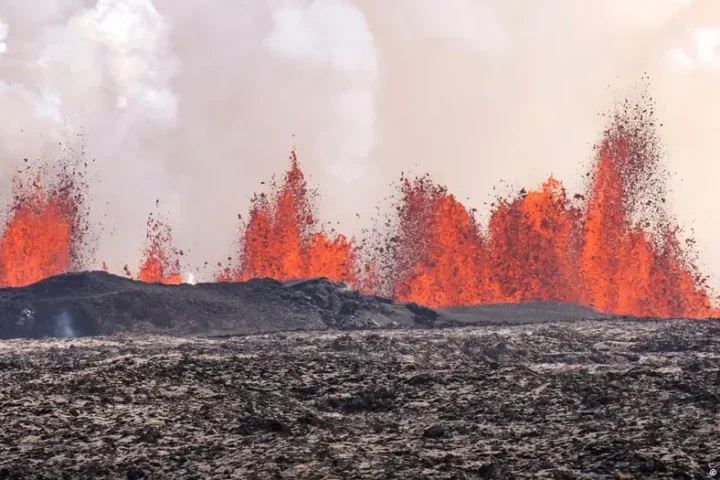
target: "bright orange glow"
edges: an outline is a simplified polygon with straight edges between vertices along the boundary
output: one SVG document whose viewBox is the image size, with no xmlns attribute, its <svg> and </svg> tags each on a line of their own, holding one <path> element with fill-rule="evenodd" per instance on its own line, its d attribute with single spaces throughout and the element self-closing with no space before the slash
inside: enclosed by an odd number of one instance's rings
<svg viewBox="0 0 720 480">
<path fill-rule="evenodd" d="M 308 190 L 306 181 L 300 168 L 296 153 L 292 152 L 290 158 L 290 168 L 286 173 L 282 184 L 272 183 L 272 191 L 269 197 L 263 194 L 255 197 L 250 210 L 250 218 L 240 237 L 241 250 L 238 264 L 224 269 L 215 277 L 219 281 L 241 281 L 257 277 L 267 277 L 282 280 L 297 278 L 323 276 L 335 281 L 342 281 L 353 285 L 356 280 L 353 242 L 338 234 L 333 240 L 316 227 L 314 200 L 317 194 Z"/>
<path fill-rule="evenodd" d="M 569 195 L 559 180 L 551 176 L 537 189 L 493 202 L 486 228 L 476 220 L 475 213 L 428 176 L 400 179 L 394 211 L 360 243 L 324 228 L 317 218 L 317 192 L 309 189 L 295 152 L 291 152 L 289 168 L 280 181 L 272 181 L 269 193 L 254 196 L 247 221 L 241 226 L 236 253 L 215 276 L 216 281 L 233 282 L 265 277 L 281 280 L 322 276 L 362 291 L 435 307 L 489 303 L 511 303 L 537 300 L 558 301 L 589 306 L 604 312 L 641 316 L 706 318 L 720 315 L 720 311 L 712 305 L 706 284 L 692 260 L 691 250 L 680 242 L 681 235 L 665 205 L 666 174 L 662 168 L 652 111 L 641 104 L 625 104 L 611 120 L 599 143 L 583 194 Z M 20 286 L 91 264 L 81 253 L 87 246 L 83 183 L 74 170 L 62 169 L 55 182 L 42 181 L 44 169 L 30 178 L 25 175 L 33 170 L 19 172 L 14 182 L 13 201 L 0 241 L 0 286 Z M 181 284 L 179 257 L 184 253 L 174 247 L 171 226 L 152 214 L 147 225 L 147 240 L 137 278 L 143 282 Z M 126 265 L 125 275 L 132 277 Z"/>
<path fill-rule="evenodd" d="M 147 245 L 143 254 L 143 259 L 138 276 L 138 280 L 150 283 L 177 284 L 183 283 L 180 271 L 179 253 L 173 245 L 171 228 L 160 219 L 150 214 L 147 224 Z"/>
<path fill-rule="evenodd" d="M 17 173 L 13 182 L 13 198 L 7 222 L 0 240 L 0 286 L 15 287 L 29 285 L 49 276 L 64 273 L 72 269 L 82 247 L 82 205 L 84 201 L 84 193 L 67 173 L 63 169 L 54 183 L 49 185 L 44 182 L 42 169 L 30 177 L 26 176 L 27 171 Z"/>
</svg>

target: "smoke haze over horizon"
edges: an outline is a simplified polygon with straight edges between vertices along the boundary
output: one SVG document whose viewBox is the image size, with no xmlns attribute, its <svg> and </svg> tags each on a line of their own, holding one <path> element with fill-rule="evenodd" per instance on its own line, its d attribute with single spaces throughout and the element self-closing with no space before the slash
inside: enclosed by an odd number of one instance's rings
<svg viewBox="0 0 720 480">
<path fill-rule="evenodd" d="M 713 112 L 720 110 L 720 2 L 709 0 L 615 0 L 594 4 L 563 0 L 545 2 L 486 0 L 319 0 L 217 1 L 212 9 L 186 0 L 37 0 L 31 3 L 0 0 L 0 105 L 8 116 L 1 128 L 0 191 L 7 191 L 12 173 L 24 157 L 53 156 L 57 142 L 82 131 L 93 165 L 90 197 L 95 218 L 104 224 L 97 257 L 118 273 L 127 262 L 134 272 L 140 256 L 148 212 L 156 211 L 155 201 L 173 226 L 177 245 L 188 251 L 183 269 L 226 259 L 237 230 L 237 213 L 245 215 L 252 193 L 266 191 L 263 183 L 286 169 L 288 151 L 295 145 L 303 168 L 322 195 L 321 216 L 349 235 L 359 233 L 401 172 L 428 173 L 467 205 L 486 213 L 495 193 L 539 186 L 551 173 L 573 192 L 579 191 L 605 121 L 601 115 L 633 90 L 645 73 L 649 76 L 671 179 L 670 207 L 685 231 L 694 230 L 703 271 L 720 280 L 720 252 L 712 247 L 720 235 L 713 198 L 720 169 L 720 139 L 713 131 Z"/>
</svg>

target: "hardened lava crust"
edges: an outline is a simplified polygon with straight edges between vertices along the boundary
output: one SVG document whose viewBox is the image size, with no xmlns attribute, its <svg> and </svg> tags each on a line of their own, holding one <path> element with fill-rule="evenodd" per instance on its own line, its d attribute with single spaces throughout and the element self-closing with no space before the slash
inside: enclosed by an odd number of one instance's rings
<svg viewBox="0 0 720 480">
<path fill-rule="evenodd" d="M 267 278 L 234 283 L 206 283 L 195 285 L 168 285 L 144 283 L 102 272 L 79 272 L 55 276 L 25 287 L 0 289 L 0 339 L 93 336 L 128 333 L 176 335 L 230 336 L 288 331 L 302 331 L 439 328 L 473 325 L 492 325 L 613 318 L 587 308 L 550 302 L 536 302 L 520 305 L 491 305 L 432 309 L 412 303 L 398 303 L 373 295 L 365 295 L 325 278 L 300 279 L 282 282 Z"/>
<path fill-rule="evenodd" d="M 0 479 L 211 479 L 486 479 L 709 478 L 710 468 L 720 466 L 720 321 L 643 321 L 606 320 L 434 329 L 276 333 L 220 338 L 128 334 L 70 339 L 0 341 Z"/>
</svg>

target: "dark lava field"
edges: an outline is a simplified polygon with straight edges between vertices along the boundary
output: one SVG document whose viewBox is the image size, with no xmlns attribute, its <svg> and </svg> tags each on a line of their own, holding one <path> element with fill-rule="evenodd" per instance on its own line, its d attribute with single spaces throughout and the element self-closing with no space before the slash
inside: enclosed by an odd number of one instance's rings
<svg viewBox="0 0 720 480">
<path fill-rule="evenodd" d="M 553 303 L 538 303 L 433 309 L 360 294 L 323 278 L 284 282 L 263 279 L 242 283 L 169 286 L 141 283 L 100 272 L 61 275 L 24 288 L 0 289 L 0 480 L 41 479 L 503 479 L 526 478 L 565 479 L 707 479 L 720 461 L 720 321 L 631 319 L 603 315 L 587 308 Z"/>
<path fill-rule="evenodd" d="M 249 336 L 213 338 L 126 334 L 80 339 L 14 340 L 0 342 L 0 479 L 222 479 L 483 479 L 708 478 L 711 467 L 720 465 L 720 321 L 663 321 L 593 320 L 560 323 L 433 329 L 275 333 Z"/>
<path fill-rule="evenodd" d="M 247 282 L 168 285 L 143 283 L 103 272 L 84 272 L 59 275 L 22 288 L 0 288 L 0 339 L 93 336 L 123 333 L 146 333 L 172 335 L 241 335 L 289 331 L 356 330 L 395 328 L 439 328 L 474 325 L 509 325 L 551 321 L 564 322 L 582 319 L 606 319 L 613 318 L 587 308 L 548 302 L 541 302 L 518 305 L 490 305 L 441 309 L 435 310 L 412 303 L 395 303 L 387 299 L 350 290 L 342 284 L 319 278 L 281 282 L 270 279 L 253 279 Z"/>
</svg>

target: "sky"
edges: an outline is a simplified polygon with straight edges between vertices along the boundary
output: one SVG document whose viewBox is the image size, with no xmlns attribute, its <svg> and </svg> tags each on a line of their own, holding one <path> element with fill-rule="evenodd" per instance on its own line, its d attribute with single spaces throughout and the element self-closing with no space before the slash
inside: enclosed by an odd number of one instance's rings
<svg viewBox="0 0 720 480">
<path fill-rule="evenodd" d="M 321 216 L 349 235 L 360 233 L 402 172 L 429 175 L 486 218 L 486 206 L 498 192 L 538 187 L 551 173 L 573 192 L 580 190 L 605 122 L 600 115 L 635 90 L 644 75 L 650 76 L 650 94 L 656 99 L 666 164 L 672 173 L 669 204 L 685 231 L 695 236 L 703 270 L 720 280 L 720 224 L 715 196 L 720 168 L 720 135 L 715 134 L 715 117 L 720 109 L 720 0 L 543 0 L 214 0 L 212 8 L 191 0 L 0 0 L 0 106 L 7 119 L 0 127 L 0 191 L 7 191 L 13 172 L 22 158 L 53 157 L 58 141 L 80 133 L 92 164 L 90 192 L 93 218 L 103 223 L 98 256 L 114 271 L 138 267 L 148 213 L 160 210 L 173 226 L 178 246 L 188 252 L 186 267 L 225 260 L 238 227 L 237 213 L 246 214 L 252 193 L 264 191 L 271 176 L 287 169 L 289 149 L 296 147 L 305 173 L 322 194 Z"/>
</svg>

